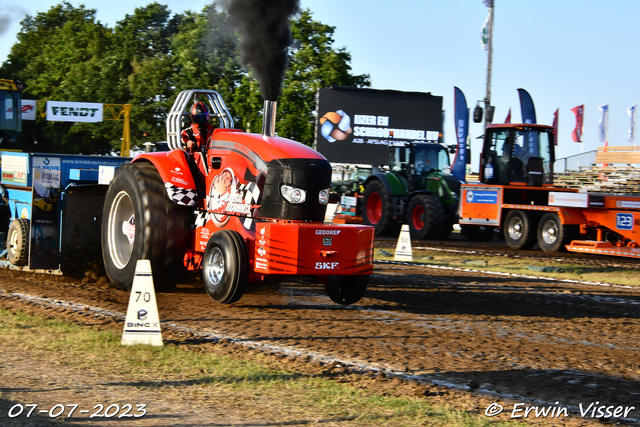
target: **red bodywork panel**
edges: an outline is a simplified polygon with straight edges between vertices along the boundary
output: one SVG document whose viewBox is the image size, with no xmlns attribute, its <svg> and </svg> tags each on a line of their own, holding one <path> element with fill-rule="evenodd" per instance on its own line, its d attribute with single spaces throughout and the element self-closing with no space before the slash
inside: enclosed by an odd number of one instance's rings
<svg viewBox="0 0 640 427">
<path fill-rule="evenodd" d="M 205 157 L 199 153 L 188 154 L 183 151 L 145 153 L 135 157 L 132 162 L 149 161 L 155 165 L 165 183 L 169 197 L 178 203 L 196 207 L 190 225 L 193 229 L 185 260 L 185 267 L 191 271 L 201 268 L 203 253 L 212 234 L 224 228 L 238 231 L 247 244 L 251 271 L 250 280 L 257 280 L 266 275 L 356 275 L 371 274 L 373 270 L 373 255 L 374 227 L 358 225 L 326 225 L 321 222 L 295 222 L 279 220 L 266 220 L 259 217 L 259 201 L 263 189 L 268 162 L 278 159 L 312 159 L 325 160 L 323 156 L 311 148 L 292 140 L 255 134 L 249 134 L 233 129 L 216 129 Z M 204 181 L 205 194 L 195 198 L 197 187 L 189 164 L 196 164 Z"/>
<path fill-rule="evenodd" d="M 282 223 L 258 222 L 254 252 L 255 262 L 254 269 L 255 273 L 294 275 L 354 275 L 371 274 L 373 270 L 373 255 L 374 233 L 373 227 L 358 225 L 346 225 L 326 226 L 322 224 L 304 223 Z"/>
</svg>

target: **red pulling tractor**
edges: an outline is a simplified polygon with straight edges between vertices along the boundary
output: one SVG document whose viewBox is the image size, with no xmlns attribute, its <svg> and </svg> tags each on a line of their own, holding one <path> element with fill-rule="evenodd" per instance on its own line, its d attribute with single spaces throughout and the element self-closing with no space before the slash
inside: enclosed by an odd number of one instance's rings
<svg viewBox="0 0 640 427">
<path fill-rule="evenodd" d="M 373 269 L 374 227 L 358 225 L 327 225 L 323 223 L 328 201 L 332 170 L 329 162 L 316 151 L 295 141 L 274 136 L 275 102 L 265 101 L 263 134 L 250 134 L 233 128 L 233 121 L 219 93 L 208 90 L 188 90 L 180 93 L 167 119 L 167 135 L 170 151 L 140 154 L 118 169 L 106 195 L 102 223 L 102 248 L 107 277 L 116 288 L 127 289 L 132 285 L 137 259 L 149 259 L 156 289 L 169 289 L 185 270 L 201 269 L 205 288 L 211 298 L 220 303 L 231 303 L 240 299 L 247 283 L 289 276 L 305 276 L 324 284 L 328 295 L 337 304 L 351 304 L 361 300 Z M 187 109 L 198 100 L 208 103 L 212 116 L 219 120 L 219 126 L 201 152 L 189 153 L 183 148 L 180 135 Z"/>
</svg>

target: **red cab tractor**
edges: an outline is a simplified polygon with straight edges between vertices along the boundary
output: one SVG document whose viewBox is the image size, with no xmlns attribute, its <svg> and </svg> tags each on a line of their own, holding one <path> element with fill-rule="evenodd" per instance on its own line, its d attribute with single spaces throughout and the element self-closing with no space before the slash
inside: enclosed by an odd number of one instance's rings
<svg viewBox="0 0 640 427">
<path fill-rule="evenodd" d="M 118 169 L 106 195 L 102 224 L 102 248 L 107 277 L 116 288 L 127 289 L 132 285 L 137 260 L 149 259 L 156 288 L 160 290 L 171 288 L 184 270 L 201 270 L 205 288 L 211 298 L 220 303 L 231 303 L 240 299 L 247 283 L 290 276 L 304 276 L 324 285 L 331 300 L 340 304 L 351 304 L 361 300 L 373 269 L 374 228 L 369 226 L 324 224 L 332 171 L 329 162 L 316 151 L 295 141 L 274 136 L 275 102 L 265 101 L 263 134 L 250 134 L 233 128 L 233 121 L 219 93 L 208 90 L 187 90 L 179 94 L 167 119 L 168 152 L 143 153 L 133 158 L 132 162 Z M 196 101 L 205 101 L 219 125 L 202 151 L 187 153 L 181 141 L 181 132 L 189 107 Z"/>
</svg>

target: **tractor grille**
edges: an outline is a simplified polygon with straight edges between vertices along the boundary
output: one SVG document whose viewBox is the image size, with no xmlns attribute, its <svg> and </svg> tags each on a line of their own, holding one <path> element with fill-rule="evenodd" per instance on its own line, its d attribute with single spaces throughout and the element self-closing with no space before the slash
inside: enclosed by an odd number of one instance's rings
<svg viewBox="0 0 640 427">
<path fill-rule="evenodd" d="M 332 171 L 330 163 L 323 159 L 278 159 L 271 161 L 268 165 L 260 212 L 260 217 L 265 218 L 292 220 L 324 221 L 326 206 L 319 202 L 319 191 L 330 188 Z M 280 189 L 281 185 L 288 185 L 306 190 L 306 201 L 301 204 L 293 204 L 288 202 L 281 196 Z"/>
</svg>

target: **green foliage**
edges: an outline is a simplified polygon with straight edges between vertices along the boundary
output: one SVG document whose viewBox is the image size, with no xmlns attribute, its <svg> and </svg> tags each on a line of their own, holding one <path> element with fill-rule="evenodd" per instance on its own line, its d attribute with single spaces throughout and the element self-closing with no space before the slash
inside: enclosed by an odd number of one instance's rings
<svg viewBox="0 0 640 427">
<path fill-rule="evenodd" d="M 177 93 L 182 90 L 192 88 L 217 90 L 225 100 L 238 128 L 258 132 L 262 129 L 262 101 L 258 83 L 251 72 L 241 67 L 238 36 L 227 24 L 227 16 L 213 5 L 207 6 L 200 12 L 189 11 L 173 16 L 166 6 L 155 2 L 136 9 L 132 15 L 127 15 L 111 29 L 96 21 L 96 10 L 64 2 L 22 20 L 17 42 L 0 68 L 0 76 L 18 78 L 26 84 L 24 99 L 131 104 L 131 144 L 140 147 L 145 141 L 165 141 L 165 120 Z M 369 75 L 352 75 L 350 66 L 351 56 L 344 48 L 334 49 L 334 28 L 313 20 L 310 10 L 306 10 L 290 23 L 295 44 L 289 51 L 289 65 L 279 101 L 276 129 L 279 135 L 311 145 L 314 139 L 316 99 L 317 89 L 331 85 L 364 87 L 369 85 Z M 100 124 L 56 123 L 39 120 L 24 123 L 23 150 L 92 154 L 120 150 L 123 123 L 107 121 Z"/>
</svg>

